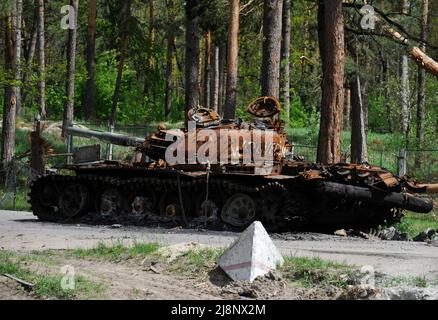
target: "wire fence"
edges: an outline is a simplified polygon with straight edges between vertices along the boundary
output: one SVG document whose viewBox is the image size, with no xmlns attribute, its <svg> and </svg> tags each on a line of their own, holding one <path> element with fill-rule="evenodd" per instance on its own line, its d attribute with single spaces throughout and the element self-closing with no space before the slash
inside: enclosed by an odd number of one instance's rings
<svg viewBox="0 0 438 320">
<path fill-rule="evenodd" d="M 24 210 L 29 209 L 28 198 L 29 183 L 33 173 L 29 164 L 22 159 L 14 159 L 7 168 L 0 170 L 1 183 L 0 188 L 0 209 Z M 438 150 L 431 150 L 409 149 L 406 152 L 405 162 L 406 174 L 411 177 L 417 179 L 423 183 L 438 183 Z M 370 164 L 382 167 L 390 171 L 395 174 L 399 173 L 400 159 L 399 158 L 400 150 L 395 150 L 368 148 L 368 161 Z M 155 126 L 118 126 L 114 130 L 133 136 L 144 137 L 157 130 Z M 294 155 L 302 157 L 307 161 L 316 162 L 317 154 L 317 147 L 309 145 L 294 145 Z M 53 159 L 49 158 L 48 166 L 63 159 Z M 101 143 L 103 150 L 103 155 L 106 154 L 107 143 Z M 348 152 L 342 152 L 344 156 L 344 161 L 349 162 Z M 121 149 L 117 158 L 122 158 L 124 148 L 120 147 Z M 96 129 L 105 130 L 102 126 L 98 127 L 91 128 Z M 82 143 L 90 144 L 89 142 L 83 141 Z"/>
<path fill-rule="evenodd" d="M 0 176 L 2 179 L 3 184 L 0 189 L 0 209 L 19 210 L 26 210 L 30 209 L 28 202 L 28 198 L 29 184 L 33 176 L 36 174 L 29 164 L 23 160 L 14 158 L 9 164 L 7 168 L 0 169 Z"/>
<path fill-rule="evenodd" d="M 406 152 L 406 174 L 411 177 L 425 183 L 438 183 L 438 150 L 431 150 L 409 149 Z M 368 148 L 368 162 L 372 165 L 380 166 L 390 171 L 395 174 L 398 174 L 399 170 L 399 158 L 400 150 L 392 150 Z M 312 162 L 316 162 L 317 152 L 317 146 L 294 145 L 294 155 L 303 157 L 306 160 Z M 351 161 L 348 155 L 344 160 L 347 162 Z M 342 152 L 343 154 L 347 154 L 347 152 Z"/>
<path fill-rule="evenodd" d="M 421 181 L 431 183 L 438 183 L 438 150 L 409 150 L 408 148 L 407 153 L 406 161 L 407 165 L 407 174 Z"/>
<path fill-rule="evenodd" d="M 406 174 L 412 177 L 427 183 L 438 182 L 438 149 L 433 150 L 408 149 L 406 155 Z M 379 166 L 388 170 L 395 174 L 399 173 L 399 158 L 400 150 L 383 148 L 368 148 L 368 162 L 372 165 Z M 115 131 L 138 137 L 144 137 L 157 130 L 156 126 L 140 126 L 116 125 Z M 316 162 L 317 154 L 317 146 L 298 144 L 294 146 L 294 155 L 301 156 L 307 161 Z M 343 161 L 350 162 L 349 150 L 342 150 L 343 157 Z M 100 124 L 96 124 L 94 128 L 105 128 Z M 295 141 L 290 135 L 287 140 L 291 141 Z M 103 145 L 104 149 L 108 145 Z"/>
</svg>

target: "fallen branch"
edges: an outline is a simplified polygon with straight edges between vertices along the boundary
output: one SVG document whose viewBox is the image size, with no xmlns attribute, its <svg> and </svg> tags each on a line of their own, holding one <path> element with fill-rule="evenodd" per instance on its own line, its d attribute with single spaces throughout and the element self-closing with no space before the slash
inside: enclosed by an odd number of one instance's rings
<svg viewBox="0 0 438 320">
<path fill-rule="evenodd" d="M 433 194 L 434 193 L 438 193 L 438 184 L 425 184 L 423 185 L 419 185 L 420 188 L 425 188 L 427 193 Z"/>
<path fill-rule="evenodd" d="M 423 68 L 430 73 L 438 77 L 438 63 L 417 47 L 410 44 L 409 35 L 403 27 L 398 23 L 390 19 L 381 11 L 375 8 L 375 22 L 380 24 L 382 31 L 388 34 L 394 41 L 407 47 L 412 59 L 422 68 Z M 353 3 L 344 3 L 344 6 L 358 8 L 360 5 Z M 393 25 L 401 31 L 401 32 L 398 31 L 391 26 Z"/>
<path fill-rule="evenodd" d="M 437 62 L 424 53 L 422 50 L 417 47 L 413 47 L 411 55 L 412 55 L 413 60 L 415 60 L 418 65 L 438 77 L 438 62 Z"/>
<path fill-rule="evenodd" d="M 5 273 L 4 276 L 17 282 L 23 286 L 27 289 L 32 289 L 35 285 L 26 281 L 16 277 L 7 273 Z"/>
</svg>

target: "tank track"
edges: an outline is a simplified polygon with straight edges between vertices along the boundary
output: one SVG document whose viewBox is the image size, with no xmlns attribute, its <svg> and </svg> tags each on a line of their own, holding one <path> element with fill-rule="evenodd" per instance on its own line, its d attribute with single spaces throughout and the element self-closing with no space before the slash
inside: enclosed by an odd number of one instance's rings
<svg viewBox="0 0 438 320">
<path fill-rule="evenodd" d="M 30 184 L 30 204 L 34 213 L 40 220 L 56 222 L 78 221 L 111 223 L 118 222 L 143 225 L 156 224 L 174 226 L 182 225 L 189 226 L 202 226 L 220 229 L 242 229 L 256 219 L 261 220 L 268 229 L 276 231 L 305 229 L 311 222 L 313 230 L 319 223 L 322 229 L 334 229 L 339 227 L 366 228 L 375 228 L 382 224 L 391 224 L 401 217 L 399 213 L 387 208 L 370 207 L 363 204 L 328 198 L 316 192 L 313 188 L 300 186 L 290 182 L 268 181 L 256 181 L 241 183 L 237 181 L 214 176 L 209 179 L 207 197 L 207 180 L 203 178 L 193 178 L 182 175 L 175 177 L 145 177 L 125 178 L 85 174 L 70 176 L 49 174 L 37 178 Z"/>
</svg>

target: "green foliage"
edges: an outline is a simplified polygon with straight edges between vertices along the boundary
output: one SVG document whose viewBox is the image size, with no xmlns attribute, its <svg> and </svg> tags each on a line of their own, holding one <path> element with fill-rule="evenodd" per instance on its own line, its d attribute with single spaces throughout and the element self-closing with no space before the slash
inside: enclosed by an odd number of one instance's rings
<svg viewBox="0 0 438 320">
<path fill-rule="evenodd" d="M 438 218 L 436 213 L 430 214 L 421 214 L 413 213 L 409 212 L 403 217 L 401 222 L 394 226 L 399 232 L 407 232 L 411 238 L 415 236 L 429 228 L 438 229 Z"/>
<path fill-rule="evenodd" d="M 423 276 L 407 277 L 399 276 L 396 277 L 394 277 L 384 280 L 381 285 L 384 287 L 389 287 L 408 286 L 414 286 L 420 288 L 427 288 L 428 284 L 428 283 L 427 279 Z"/>
<path fill-rule="evenodd" d="M 4 210 L 25 211 L 29 211 L 30 207 L 28 203 L 27 202 L 28 197 L 26 197 L 27 189 L 17 188 L 16 193 L 15 200 L 14 197 L 14 193 L 10 192 L 6 194 L 6 190 L 2 188 L 0 188 L 0 209 Z"/>
<path fill-rule="evenodd" d="M 197 274 L 202 277 L 206 277 L 209 272 L 217 266 L 217 261 L 224 251 L 223 249 L 209 248 L 204 248 L 200 249 L 189 250 L 177 258 L 174 263 L 168 267 L 168 271 L 180 274 Z"/>
<path fill-rule="evenodd" d="M 104 289 L 104 285 L 100 283 L 94 282 L 80 275 L 75 276 L 75 289 L 63 289 L 61 286 L 61 282 L 63 275 L 59 274 L 52 275 L 46 274 L 40 274 L 32 271 L 22 266 L 28 264 L 29 258 L 27 255 L 22 255 L 14 253 L 10 251 L 0 250 L 0 274 L 7 273 L 31 283 L 35 285 L 31 293 L 38 298 L 49 299 L 67 299 L 88 298 L 102 293 Z"/>
<path fill-rule="evenodd" d="M 0 3 L 0 18 L 3 18 L 6 14 L 7 13 L 12 11 L 12 0 L 2 0 Z"/>
<path fill-rule="evenodd" d="M 309 115 L 306 111 L 304 107 L 301 103 L 298 97 L 294 96 L 291 102 L 291 109 L 290 113 L 291 117 L 289 120 L 290 120 L 290 124 L 292 128 L 299 128 L 312 127 L 312 124 L 308 122 L 312 121 L 311 120 L 311 115 Z"/>
<path fill-rule="evenodd" d="M 347 281 L 348 277 L 353 275 L 354 271 L 352 266 L 346 265 L 348 264 L 323 260 L 318 257 L 313 258 L 301 257 L 286 257 L 283 265 L 279 268 L 281 273 L 285 276 L 285 278 L 291 281 L 295 281 L 306 287 L 323 286 L 323 287 L 334 286 L 343 288 L 347 286 Z"/>
<path fill-rule="evenodd" d="M 159 245 L 155 243 L 134 243 L 132 247 L 128 247 L 121 243 L 117 243 L 112 245 L 108 245 L 101 242 L 95 248 L 87 249 L 76 249 L 73 251 L 73 255 L 79 258 L 83 258 L 90 257 L 100 258 L 112 260 L 119 260 L 133 258 L 139 256 L 146 256 L 151 254 L 155 252 L 159 247 Z"/>
</svg>

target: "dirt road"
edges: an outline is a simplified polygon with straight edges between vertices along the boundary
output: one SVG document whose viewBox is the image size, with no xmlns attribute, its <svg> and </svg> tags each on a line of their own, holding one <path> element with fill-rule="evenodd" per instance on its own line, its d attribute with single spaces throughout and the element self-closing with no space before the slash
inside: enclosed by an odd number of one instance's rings
<svg viewBox="0 0 438 320">
<path fill-rule="evenodd" d="M 184 242 L 197 242 L 216 247 L 225 247 L 239 234 L 230 232 L 217 232 L 201 230 L 157 229 L 138 227 L 123 227 L 114 229 L 109 226 L 90 226 L 84 225 L 44 223 L 37 220 L 31 213 L 0 211 L 0 249 L 24 251 L 52 249 L 91 248 L 100 242 L 110 243 L 120 241 L 128 244 L 135 241 L 148 242 L 157 242 L 163 244 L 174 244 Z M 406 277 L 423 276 L 429 281 L 436 282 L 438 278 L 438 247 L 430 246 L 424 243 L 371 240 L 352 238 L 344 238 L 328 235 L 301 233 L 293 233 L 284 235 L 271 235 L 282 253 L 286 255 L 311 256 L 317 256 L 324 259 L 338 261 L 359 266 L 370 265 L 378 272 L 392 276 L 401 276 Z"/>
</svg>

